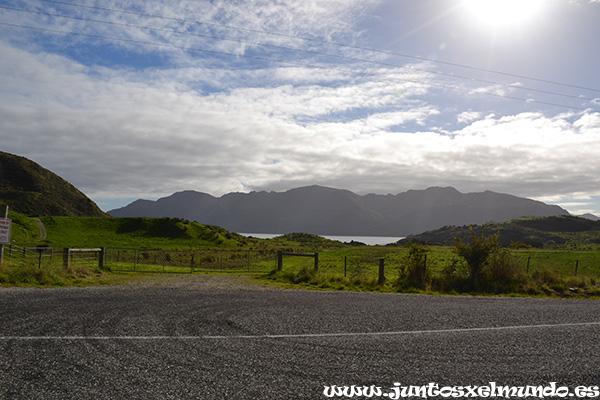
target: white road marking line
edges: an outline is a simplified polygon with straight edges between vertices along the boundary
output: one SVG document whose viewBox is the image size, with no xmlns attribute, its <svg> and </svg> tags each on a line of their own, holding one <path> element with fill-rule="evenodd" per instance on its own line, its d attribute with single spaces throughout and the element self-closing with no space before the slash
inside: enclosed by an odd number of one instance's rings
<svg viewBox="0 0 600 400">
<path fill-rule="evenodd" d="M 441 333 L 457 333 L 510 330 L 550 328 L 571 327 L 596 326 L 600 325 L 600 322 L 583 322 L 579 323 L 548 324 L 489 327 L 460 328 L 431 330 L 398 331 L 380 332 L 356 332 L 281 334 L 249 335 L 209 335 L 187 336 L 67 336 L 0 336 L 0 340 L 5 341 L 11 340 L 22 341 L 65 340 L 63 341 L 106 340 L 212 340 L 235 339 L 274 339 L 297 338 L 315 338 L 338 337 L 359 337 L 363 336 L 368 337 L 403 335 L 432 334 Z"/>
</svg>

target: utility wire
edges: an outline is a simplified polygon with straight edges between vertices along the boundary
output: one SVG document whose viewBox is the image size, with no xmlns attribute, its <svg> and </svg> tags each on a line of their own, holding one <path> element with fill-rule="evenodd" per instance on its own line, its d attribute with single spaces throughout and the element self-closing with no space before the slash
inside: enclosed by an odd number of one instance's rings
<svg viewBox="0 0 600 400">
<path fill-rule="evenodd" d="M 222 24 L 213 23 L 151 14 L 94 6 L 76 4 L 55 0 L 38 0 L 44 2 L 110 12 L 126 14 L 168 20 L 184 23 L 189 23 L 236 30 L 294 39 L 342 47 L 394 56 L 409 58 L 477 71 L 491 73 L 515 78 L 524 79 L 549 84 L 567 87 L 596 92 L 600 92 L 600 89 L 581 86 L 522 75 L 509 73 L 495 70 L 476 67 L 458 63 L 448 62 L 395 52 L 353 45 L 320 39 L 304 37 L 249 28 L 245 28 Z"/>
<path fill-rule="evenodd" d="M 117 41 L 133 44 L 138 44 L 170 48 L 194 52 L 199 52 L 252 59 L 304 67 L 338 71 L 353 74 L 357 72 L 356 70 L 345 69 L 341 68 L 320 66 L 311 64 L 275 59 L 259 56 L 254 56 L 246 54 L 241 55 L 234 53 L 190 47 L 180 46 L 172 44 L 152 42 L 131 39 L 127 39 L 94 34 L 89 34 L 80 32 L 64 31 L 53 29 L 28 26 L 3 22 L 0 22 L 1 25 L 66 35 L 71 35 L 87 37 L 98 39 Z M 503 95 L 500 94 L 460 88 L 455 86 L 425 82 L 402 78 L 393 77 L 388 74 L 365 72 L 370 75 L 385 77 L 389 79 L 421 85 L 433 87 L 443 88 L 470 94 L 478 94 L 519 101 L 563 108 L 586 111 L 590 108 L 585 108 L 518 97 Z"/>
<path fill-rule="evenodd" d="M 522 90 L 587 101 L 593 101 L 594 99 L 582 96 L 572 95 L 528 87 L 459 75 L 437 71 L 432 71 L 411 66 L 404 66 L 396 64 L 353 57 L 338 55 L 317 51 L 250 41 L 188 32 L 181 32 L 171 29 L 149 27 L 140 25 L 93 19 L 74 16 L 68 16 L 38 11 L 26 10 L 4 6 L 0 6 L 1 9 L 40 15 L 105 24 L 130 28 L 143 29 L 151 31 L 160 32 L 172 33 L 180 35 L 189 36 L 240 43 L 273 48 L 290 51 L 307 53 L 317 55 L 337 58 L 351 61 L 381 65 L 388 67 L 408 69 L 421 72 L 482 83 L 514 89 Z"/>
</svg>

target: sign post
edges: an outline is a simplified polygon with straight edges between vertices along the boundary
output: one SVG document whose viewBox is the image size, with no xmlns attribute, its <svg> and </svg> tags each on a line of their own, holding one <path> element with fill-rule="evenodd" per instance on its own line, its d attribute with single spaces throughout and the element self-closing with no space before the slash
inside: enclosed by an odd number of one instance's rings
<svg viewBox="0 0 600 400">
<path fill-rule="evenodd" d="M 3 262 L 4 244 L 10 244 L 11 220 L 7 218 L 8 212 L 8 205 L 0 205 L 0 266 Z"/>
</svg>

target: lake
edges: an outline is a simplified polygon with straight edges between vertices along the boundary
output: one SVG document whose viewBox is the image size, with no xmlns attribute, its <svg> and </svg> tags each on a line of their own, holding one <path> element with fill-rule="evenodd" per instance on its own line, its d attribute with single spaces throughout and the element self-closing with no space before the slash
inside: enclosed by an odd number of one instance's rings
<svg viewBox="0 0 600 400">
<path fill-rule="evenodd" d="M 397 242 L 405 237 L 394 237 L 372 236 L 344 236 L 322 235 L 318 235 L 327 239 L 334 240 L 342 242 L 349 242 L 354 241 L 364 243 L 368 245 L 384 245 Z M 252 233 L 251 233 L 238 233 L 241 235 L 249 237 L 250 236 L 257 238 L 264 239 L 271 239 L 278 236 L 282 236 L 283 234 Z"/>
</svg>

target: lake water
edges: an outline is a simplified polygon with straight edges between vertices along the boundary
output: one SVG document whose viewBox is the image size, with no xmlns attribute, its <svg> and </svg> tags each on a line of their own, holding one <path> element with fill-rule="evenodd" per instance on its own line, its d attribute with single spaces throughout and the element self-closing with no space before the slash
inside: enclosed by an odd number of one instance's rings
<svg viewBox="0 0 600 400">
<path fill-rule="evenodd" d="M 327 239 L 334 240 L 342 242 L 349 242 L 354 241 L 364 243 L 368 245 L 384 245 L 397 242 L 405 237 L 392 237 L 370 236 L 344 236 L 322 235 L 318 235 Z M 246 236 L 250 236 L 261 239 L 271 239 L 278 236 L 282 236 L 284 234 L 276 234 L 254 233 L 238 233 L 241 235 Z"/>
</svg>

